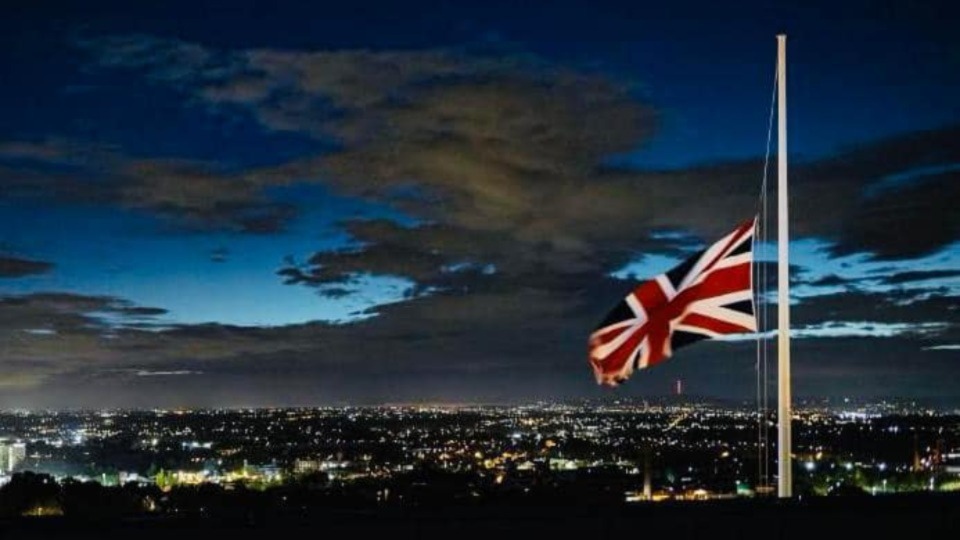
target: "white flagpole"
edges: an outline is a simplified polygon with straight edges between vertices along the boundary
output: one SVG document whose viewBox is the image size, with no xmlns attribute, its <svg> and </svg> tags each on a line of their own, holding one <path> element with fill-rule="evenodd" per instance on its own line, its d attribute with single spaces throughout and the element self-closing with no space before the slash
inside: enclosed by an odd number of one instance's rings
<svg viewBox="0 0 960 540">
<path fill-rule="evenodd" d="M 787 498 L 792 497 L 791 426 L 792 413 L 791 398 L 790 347 L 789 259 L 787 168 L 786 99 L 786 35 L 781 33 L 777 36 L 778 48 L 777 84 L 778 90 L 778 437 L 778 497 Z"/>
</svg>

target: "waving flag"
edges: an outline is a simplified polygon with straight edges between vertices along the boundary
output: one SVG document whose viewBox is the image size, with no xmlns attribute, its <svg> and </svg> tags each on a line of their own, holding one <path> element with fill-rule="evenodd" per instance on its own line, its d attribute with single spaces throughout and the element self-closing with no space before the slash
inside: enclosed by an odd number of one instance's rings
<svg viewBox="0 0 960 540">
<path fill-rule="evenodd" d="M 675 350 L 700 340 L 730 334 L 756 331 L 752 289 L 752 248 L 756 219 L 742 224 L 734 231 L 669 271 L 639 285 L 614 308 L 590 337 L 589 358 L 599 383 L 614 386 L 626 380 L 634 370 L 652 366 L 671 356 Z"/>
</svg>

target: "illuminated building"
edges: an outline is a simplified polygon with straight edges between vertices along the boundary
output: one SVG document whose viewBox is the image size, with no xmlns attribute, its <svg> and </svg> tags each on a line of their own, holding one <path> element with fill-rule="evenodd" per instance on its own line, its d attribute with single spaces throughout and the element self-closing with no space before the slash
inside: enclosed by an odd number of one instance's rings
<svg viewBox="0 0 960 540">
<path fill-rule="evenodd" d="M 26 458 L 26 447 L 24 443 L 18 442 L 0 441 L 0 473 L 10 473 Z"/>
</svg>

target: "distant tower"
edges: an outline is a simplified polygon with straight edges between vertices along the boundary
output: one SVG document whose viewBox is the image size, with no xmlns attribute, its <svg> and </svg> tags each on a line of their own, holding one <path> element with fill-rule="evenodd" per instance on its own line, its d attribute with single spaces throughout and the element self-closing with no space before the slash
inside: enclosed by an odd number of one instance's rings
<svg viewBox="0 0 960 540">
<path fill-rule="evenodd" d="M 913 472 L 918 472 L 922 470 L 922 467 L 919 450 L 919 437 L 916 432 L 914 435 L 914 444 L 913 463 L 912 468 Z"/>
<path fill-rule="evenodd" d="M 651 455 L 652 449 L 648 444 L 644 451 L 644 474 L 643 495 L 643 499 L 647 501 L 652 500 L 652 486 Z"/>
<path fill-rule="evenodd" d="M 683 388 L 682 379 L 677 379 L 675 383 L 675 395 L 678 396 L 682 396 L 683 390 Z"/>
</svg>

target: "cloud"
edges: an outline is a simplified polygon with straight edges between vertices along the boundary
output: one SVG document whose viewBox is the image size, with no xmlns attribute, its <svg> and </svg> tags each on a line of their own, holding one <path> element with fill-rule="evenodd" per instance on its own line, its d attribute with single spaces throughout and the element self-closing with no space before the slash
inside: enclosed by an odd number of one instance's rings
<svg viewBox="0 0 960 540">
<path fill-rule="evenodd" d="M 919 270 L 913 271 L 898 272 L 883 279 L 886 283 L 894 285 L 899 284 L 933 280 L 938 280 L 946 278 L 953 278 L 960 277 L 960 270 Z"/>
<path fill-rule="evenodd" d="M 138 377 L 165 377 L 174 376 L 197 375 L 201 374 L 203 372 L 187 370 L 170 370 L 166 371 L 160 370 L 137 370 L 134 374 Z"/>
<path fill-rule="evenodd" d="M 960 236 L 956 215 L 948 207 L 957 184 L 955 168 L 935 168 L 921 178 L 911 178 L 877 192 L 872 188 L 890 176 L 924 167 L 957 163 L 960 159 L 960 127 L 953 125 L 942 128 L 911 133 L 863 143 L 857 147 L 825 158 L 792 165 L 790 173 L 791 234 L 794 239 L 815 238 L 829 243 L 834 257 L 865 252 L 879 259 L 900 260 L 929 255 L 949 246 Z M 689 169 L 652 174 L 648 171 L 632 171 L 644 193 L 656 193 L 656 201 L 665 203 L 657 211 L 658 219 L 671 221 L 668 226 L 712 237 L 723 232 L 719 229 L 739 207 L 741 213 L 753 212 L 763 162 L 753 159 L 738 162 L 710 164 Z M 771 203 L 769 223 L 776 223 L 776 207 Z M 777 194 L 773 185 L 769 194 L 770 202 Z M 905 224 L 909 224 L 909 234 L 904 234 Z"/>
<path fill-rule="evenodd" d="M 112 351 L 110 343 L 116 333 L 129 324 L 142 324 L 151 321 L 164 310 L 133 305 L 122 299 L 103 296 L 90 296 L 66 293 L 36 293 L 22 296 L 0 296 L 0 367 L 6 373 L 3 385 L 14 386 L 19 384 L 38 385 L 52 375 L 76 371 L 100 362 L 121 361 L 122 357 Z"/>
<path fill-rule="evenodd" d="M 106 371 L 128 372 L 132 364 L 135 370 L 158 371 L 194 371 L 193 367 L 161 368 L 156 370 L 144 366 L 158 363 L 168 366 L 220 358 L 231 358 L 250 352 L 279 351 L 296 348 L 285 343 L 283 335 L 274 335 L 266 331 L 200 325 L 180 327 L 164 323 L 159 317 L 166 313 L 165 309 L 135 305 L 121 298 L 63 293 L 36 293 L 25 295 L 0 297 L 0 367 L 5 374 L 5 385 L 40 385 L 58 377 L 79 376 Z"/>
<path fill-rule="evenodd" d="M 802 339 L 815 338 L 885 337 L 908 336 L 935 336 L 950 326 L 948 322 L 883 323 L 870 321 L 829 321 L 814 325 L 791 329 L 791 337 Z M 776 336 L 776 330 L 771 334 Z"/>
<path fill-rule="evenodd" d="M 843 227 L 842 242 L 838 247 L 841 252 L 867 249 L 883 259 L 900 259 L 926 255 L 956 240 L 960 234 L 960 217 L 956 211 L 954 201 L 960 200 L 960 173 L 940 174 L 927 181 L 888 191 L 867 200 L 854 211 Z M 899 230 L 906 222 L 910 225 L 909 235 Z"/>
<path fill-rule="evenodd" d="M 0 255 L 0 278 L 16 278 L 47 273 L 55 266 L 52 263 L 19 258 L 10 256 Z"/>
<path fill-rule="evenodd" d="M 117 145 L 75 140 L 58 137 L 48 137 L 43 139 L 6 141 L 0 142 L 0 158 L 21 163 L 32 163 L 55 164 L 63 166 L 78 166 L 90 163 L 94 163 L 109 159 L 115 156 L 120 149 Z"/>
<path fill-rule="evenodd" d="M 473 211 L 514 213 L 500 228 L 536 217 L 525 209 L 532 199 L 570 201 L 547 186 L 557 174 L 574 183 L 607 154 L 631 149 L 648 136 L 653 125 L 652 110 L 636 102 L 624 88 L 521 57 L 477 57 L 449 51 L 300 53 L 264 50 L 220 52 L 185 43 L 140 35 L 81 41 L 80 45 L 93 53 L 101 67 L 134 69 L 160 84 L 170 84 L 213 106 L 230 105 L 247 109 L 267 128 L 296 131 L 351 146 L 350 151 L 237 174 L 222 172 L 209 164 L 132 158 L 104 164 L 87 174 L 106 176 L 102 196 L 128 206 L 170 215 L 185 221 L 218 227 L 233 226 L 248 232 L 275 232 L 294 213 L 292 207 L 272 206 L 261 197 L 264 187 L 325 177 L 353 196 L 386 196 L 395 187 L 394 164 L 376 156 L 401 152 L 411 154 L 405 167 L 420 185 L 435 183 L 423 192 L 445 197 L 447 205 L 458 204 L 462 219 L 476 225 L 498 223 Z M 70 153 L 48 141 L 46 148 L 33 144 L 30 155 L 54 160 Z M 545 177 L 533 191 L 515 180 L 533 172 Z M 549 223 L 531 223 L 528 234 L 539 237 L 548 234 Z M 353 192 L 351 174 L 364 175 L 362 193 Z M 13 142 L 8 145 L 21 154 L 28 143 Z M 365 170 L 356 169 L 365 160 L 371 161 Z M 502 175 L 499 187 L 489 183 Z M 250 87 L 269 87 L 256 92 Z"/>
<path fill-rule="evenodd" d="M 830 198 L 807 196 L 800 211 L 818 217 L 818 221 L 834 230 L 822 231 L 821 236 L 837 240 L 835 252 L 841 254 L 868 251 L 883 259 L 904 259 L 929 254 L 956 240 L 960 233 L 960 221 L 950 209 L 947 201 L 956 199 L 958 173 L 948 168 L 890 186 L 886 179 L 893 175 L 922 168 L 932 168 L 960 161 L 960 127 L 950 127 L 907 134 L 868 144 L 801 169 L 801 183 L 829 185 L 832 194 Z M 904 234 L 903 225 L 909 223 L 909 234 Z M 872 188 L 879 185 L 886 187 L 878 191 Z"/>
<path fill-rule="evenodd" d="M 204 73 L 211 77 L 230 73 L 229 66 L 224 66 L 225 60 L 202 46 L 181 41 L 140 34 L 135 35 L 111 36 L 76 40 L 76 45 L 83 49 L 95 51 L 99 64 L 106 67 L 138 69 L 148 78 L 170 84 L 177 84 L 185 81 L 199 73 Z"/>
<path fill-rule="evenodd" d="M 220 247 L 209 251 L 209 257 L 211 262 L 219 263 L 223 263 L 228 261 L 230 254 L 230 250 L 224 247 Z"/>
<path fill-rule="evenodd" d="M 938 289 L 923 291 L 904 291 L 872 292 L 861 290 L 804 298 L 792 311 L 792 322 L 800 326 L 821 324 L 825 321 L 868 321 L 883 323 L 923 325 L 929 323 L 944 324 L 946 328 L 958 328 L 957 315 L 960 311 L 960 297 L 947 294 L 938 294 Z"/>
<path fill-rule="evenodd" d="M 100 202 L 111 199 L 111 183 L 104 175 L 103 171 L 114 166 L 118 158 L 117 146 L 84 141 L 72 140 L 56 137 L 48 137 L 43 139 L 0 141 L 0 181 L 4 186 L 0 198 L 32 198 L 65 200 L 73 202 Z"/>
<path fill-rule="evenodd" d="M 298 132 L 332 144 L 338 150 L 248 172 L 232 191 L 247 200 L 263 186 L 307 180 L 330 182 L 349 195 L 385 200 L 411 214 L 471 233 L 506 231 L 517 241 L 546 246 L 566 262 L 570 255 L 590 259 L 597 257 L 588 246 L 603 244 L 606 250 L 631 249 L 657 231 L 670 230 L 710 238 L 754 210 L 761 163 L 755 160 L 708 165 L 682 171 L 606 170 L 601 164 L 613 154 L 635 149 L 655 134 L 656 115 L 651 107 L 639 102 L 627 87 L 597 76 L 573 72 L 516 50 L 487 56 L 462 50 L 366 51 L 220 50 L 171 39 L 133 34 L 78 41 L 101 68 L 134 70 L 158 84 L 175 87 L 194 100 L 215 108 L 249 114 L 268 129 Z M 875 141 L 826 159 L 794 166 L 791 174 L 794 235 L 830 240 L 837 254 L 867 252 L 889 260 L 931 253 L 958 237 L 960 226 L 947 206 L 960 156 L 960 128 L 954 126 Z M 276 209 L 260 209 L 269 214 L 268 226 L 240 226 L 245 230 L 273 230 L 284 214 Z M 917 225 L 904 236 L 890 221 L 909 219 Z M 390 195 L 414 185 L 419 196 L 399 199 Z M 819 196 L 827 188 L 832 197 Z"/>
<path fill-rule="evenodd" d="M 827 287 L 846 286 L 853 282 L 849 279 L 846 279 L 835 274 L 831 274 L 808 282 L 806 284 L 817 287 Z"/>
<path fill-rule="evenodd" d="M 143 306 L 137 306 L 125 300 L 107 296 L 91 296 L 68 293 L 33 293 L 19 296 L 0 296 L 0 333 L 8 343 L 22 339 L 24 332 L 35 336 L 56 335 L 72 335 L 95 336 L 124 327 L 128 323 L 154 322 L 155 318 L 166 313 L 165 309 Z M 64 350 L 63 354 L 70 354 L 69 350 Z"/>
<path fill-rule="evenodd" d="M 10 382 L 9 391 L 46 405 L 59 399 L 53 389 L 80 386 L 110 390 L 111 399 L 124 399 L 123 403 L 147 403 L 141 393 L 147 392 L 156 403 L 198 404 L 289 404 L 378 401 L 393 399 L 504 400 L 599 395 L 585 358 L 585 328 L 592 328 L 626 288 L 619 279 L 591 280 L 561 295 L 554 289 L 494 281 L 470 291 L 452 289 L 377 308 L 381 315 L 343 325 L 316 323 L 269 328 L 214 325 L 171 326 L 149 331 L 127 326 L 114 328 L 95 318 L 57 324 L 57 335 L 18 335 L 19 344 L 5 341 L 4 371 L 21 382 Z M 793 343 L 798 389 L 814 390 L 833 384 L 816 374 L 819 364 L 828 361 L 837 373 L 885 384 L 891 362 L 904 358 L 888 352 L 896 350 L 923 363 L 912 370 L 927 387 L 943 373 L 944 363 L 924 356 L 947 353 L 937 346 L 956 343 L 957 331 L 942 328 L 953 320 L 948 316 L 936 327 L 916 321 L 938 321 L 931 313 L 950 313 L 937 301 L 901 306 L 889 299 L 890 316 L 867 306 L 878 304 L 879 298 L 842 298 L 806 300 L 795 308 L 796 328 L 809 327 L 811 334 Z M 626 394 L 662 393 L 680 375 L 688 385 L 727 395 L 751 395 L 754 343 L 705 342 L 638 378 L 622 389 Z M 32 299 L 46 308 L 46 319 L 102 309 L 104 298 L 69 298 Z M 131 382 L 164 377 L 129 377 L 136 372 L 203 372 L 203 386 L 185 382 L 173 388 Z M 103 398 L 64 390 L 64 404 L 103 403 Z M 212 380 L 238 391 L 233 396 L 215 392 L 221 401 L 206 402 Z M 45 389 L 43 396 L 32 392 L 27 384 Z M 850 327 L 846 321 L 874 321 Z M 873 317 L 857 319 L 864 312 Z"/>
<path fill-rule="evenodd" d="M 92 202 L 148 212 L 166 218 L 181 228 L 207 230 L 223 230 L 257 234 L 271 234 L 284 230 L 296 215 L 296 208 L 290 203 L 272 201 L 264 193 L 264 186 L 251 176 L 230 169 L 223 164 L 191 160 L 160 158 L 146 158 L 127 155 L 118 150 L 59 140 L 40 141 L 9 141 L 0 146 L 0 178 L 8 188 L 0 197 L 11 197 L 52 199 L 74 203 Z M 286 180 L 271 185 L 287 185 Z"/>
<path fill-rule="evenodd" d="M 922 351 L 929 342 L 927 338 L 861 338 L 852 337 L 833 339 L 808 339 L 795 342 L 792 354 L 793 366 L 794 395 L 820 396 L 905 397 L 944 398 L 953 403 L 959 396 L 954 385 L 946 383 L 945 377 L 955 369 L 955 357 L 946 351 Z"/>
<path fill-rule="evenodd" d="M 110 309 L 123 316 L 130 317 L 148 318 L 160 316 L 169 312 L 166 309 L 154 307 L 132 306 L 115 306 Z"/>
<path fill-rule="evenodd" d="M 159 84 L 171 84 L 210 106 L 246 109 L 268 129 L 295 131 L 338 143 L 344 150 L 253 171 L 234 179 L 232 194 L 243 202 L 262 186 L 323 178 L 350 195 L 385 199 L 421 213 L 431 208 L 429 201 L 442 201 L 445 218 L 471 230 L 523 226 L 522 237 L 538 243 L 581 243 L 585 240 L 558 233 L 553 214 L 532 212 L 530 204 L 564 207 L 585 226 L 603 228 L 593 212 L 583 213 L 576 198 L 598 195 L 607 212 L 615 212 L 616 194 L 629 188 L 615 178 L 591 190 L 586 189 L 597 165 L 609 154 L 630 150 L 649 137 L 655 124 L 653 110 L 636 101 L 625 88 L 596 77 L 581 75 L 523 55 L 479 56 L 453 51 L 339 51 L 310 53 L 272 50 L 216 51 L 183 42 L 140 36 L 86 40 L 79 44 L 92 53 L 102 67 L 139 70 Z M 223 192 L 225 184 L 200 174 L 183 183 L 184 171 L 146 171 L 132 175 L 140 181 L 124 191 L 137 207 L 178 209 L 191 216 L 186 200 L 224 202 L 206 190 Z M 425 196 L 398 201 L 390 195 L 412 181 Z"/>
<path fill-rule="evenodd" d="M 426 225 L 414 228 L 402 227 L 391 221 L 383 220 L 350 221 L 346 225 L 347 231 L 362 246 L 336 251 L 315 253 L 303 264 L 284 267 L 278 272 L 288 283 L 321 284 L 327 283 L 336 284 L 349 280 L 350 276 L 360 273 L 403 276 L 419 283 L 439 284 L 464 278 L 466 272 L 446 273 L 444 265 L 447 260 L 460 258 L 464 261 L 471 259 L 488 260 L 499 255 L 498 238 L 492 235 L 485 237 L 476 234 L 471 245 L 464 246 L 460 232 L 448 226 L 436 225 Z"/>
<path fill-rule="evenodd" d="M 178 160 L 139 159 L 127 162 L 120 172 L 117 194 L 120 204 L 127 207 L 140 208 L 175 217 L 183 224 L 204 228 L 233 229 L 248 233 L 269 234 L 283 230 L 296 213 L 292 204 L 269 201 L 262 193 L 262 187 L 241 175 L 222 172 L 210 164 Z"/>
</svg>

